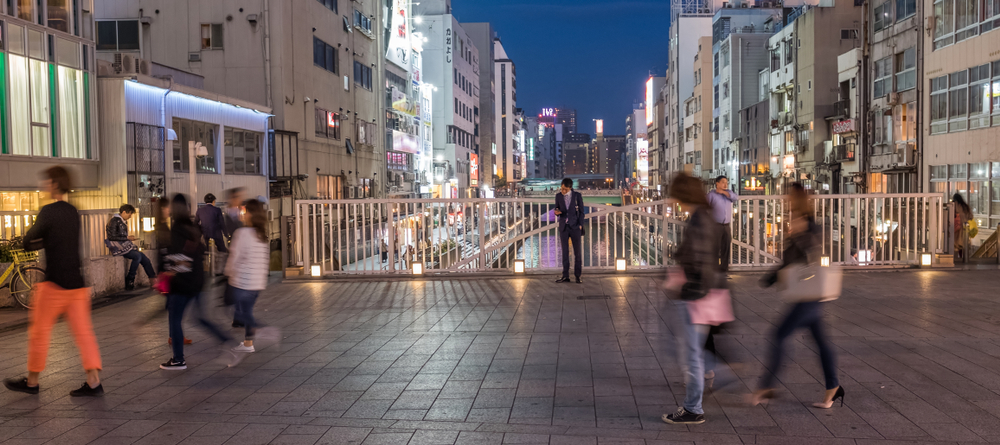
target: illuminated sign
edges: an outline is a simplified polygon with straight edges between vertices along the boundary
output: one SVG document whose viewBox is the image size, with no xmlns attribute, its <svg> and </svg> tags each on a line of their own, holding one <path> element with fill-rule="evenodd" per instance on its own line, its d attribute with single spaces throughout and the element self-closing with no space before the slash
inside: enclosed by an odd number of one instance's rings
<svg viewBox="0 0 1000 445">
<path fill-rule="evenodd" d="M 410 67 L 411 63 L 409 58 L 411 49 L 407 19 L 409 15 L 410 5 L 410 0 L 394 0 L 390 9 L 391 18 L 390 27 L 390 38 L 387 47 L 386 58 L 396 65 L 405 69 Z"/>
<path fill-rule="evenodd" d="M 653 115 L 654 93 L 653 91 L 654 87 L 653 77 L 647 80 L 646 87 L 646 104 L 645 108 L 646 120 L 647 127 L 653 123 Z"/>
<path fill-rule="evenodd" d="M 538 128 L 538 137 L 541 138 L 544 136 L 545 126 L 543 125 L 539 125 Z"/>
<path fill-rule="evenodd" d="M 553 108 L 543 108 L 541 113 L 540 116 L 545 117 L 555 117 L 556 115 L 556 110 Z"/>
<path fill-rule="evenodd" d="M 596 119 L 596 131 L 598 134 L 602 134 L 603 132 L 603 121 L 602 119 L 598 119 L 597 121 Z"/>
<path fill-rule="evenodd" d="M 477 154 L 470 154 L 470 168 L 469 172 L 470 177 L 470 181 L 477 181 L 479 178 L 479 159 Z"/>
<path fill-rule="evenodd" d="M 533 138 L 529 138 L 529 148 L 527 152 L 528 161 L 529 160 L 534 160 L 534 144 L 535 138 L 531 137 Z"/>
<path fill-rule="evenodd" d="M 331 112 L 327 112 L 327 123 L 328 127 L 335 128 L 340 127 L 340 121 L 337 113 Z"/>
<path fill-rule="evenodd" d="M 649 168 L 648 155 L 648 141 L 641 139 L 636 141 L 637 155 L 636 166 L 636 170 L 638 173 L 638 178 L 641 185 L 648 185 L 648 172 Z"/>
<path fill-rule="evenodd" d="M 393 144 L 392 150 L 415 154 L 419 154 L 420 143 L 417 137 L 397 130 L 392 130 Z"/>
<path fill-rule="evenodd" d="M 854 121 L 850 119 L 839 121 L 833 124 L 833 133 L 837 134 L 842 133 L 855 131 Z"/>
<path fill-rule="evenodd" d="M 786 170 L 794 170 L 795 168 L 795 159 L 794 155 L 789 155 L 785 156 L 783 160 L 783 168 Z"/>
</svg>

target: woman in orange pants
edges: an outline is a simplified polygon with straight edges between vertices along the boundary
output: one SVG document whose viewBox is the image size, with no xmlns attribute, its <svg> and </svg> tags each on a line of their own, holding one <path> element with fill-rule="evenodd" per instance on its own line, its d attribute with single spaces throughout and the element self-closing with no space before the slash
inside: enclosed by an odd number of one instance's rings
<svg viewBox="0 0 1000 445">
<path fill-rule="evenodd" d="M 35 222 L 24 238 L 24 250 L 38 250 L 44 247 L 47 266 L 45 281 L 35 286 L 30 317 L 28 355 L 28 374 L 26 378 L 4 379 L 4 384 L 9 390 L 33 394 L 39 393 L 39 375 L 44 370 L 53 327 L 60 315 L 65 314 L 80 353 L 87 379 L 81 388 L 70 392 L 70 396 L 102 396 L 104 391 L 98 374 L 102 367 L 101 358 L 91 320 L 91 302 L 90 289 L 86 286 L 81 272 L 80 243 L 80 218 L 76 208 L 65 201 L 71 186 L 69 174 L 63 167 L 55 166 L 45 172 L 41 189 L 50 193 L 55 202 L 44 206 L 39 213 Z"/>
</svg>

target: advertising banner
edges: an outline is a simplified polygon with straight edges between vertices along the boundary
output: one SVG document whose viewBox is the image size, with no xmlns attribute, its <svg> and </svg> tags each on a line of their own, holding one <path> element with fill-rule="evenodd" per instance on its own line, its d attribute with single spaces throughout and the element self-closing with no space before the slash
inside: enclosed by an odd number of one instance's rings
<svg viewBox="0 0 1000 445">
<path fill-rule="evenodd" d="M 391 9 L 389 10 L 390 16 L 390 37 L 387 46 L 386 59 L 406 70 L 410 70 L 410 63 L 411 45 L 409 39 L 410 30 L 407 23 L 410 9 L 410 0 L 393 0 Z"/>
<path fill-rule="evenodd" d="M 469 173 L 471 181 L 477 181 L 479 178 L 479 160 L 478 155 L 473 153 L 469 155 L 470 157 L 470 168 Z"/>
<path fill-rule="evenodd" d="M 397 130 L 392 130 L 393 140 L 393 150 L 403 152 L 415 154 L 419 154 L 420 143 L 417 137 Z"/>
<path fill-rule="evenodd" d="M 636 169 L 638 176 L 639 183 L 644 186 L 648 185 L 649 168 L 648 155 L 648 141 L 640 139 L 636 141 L 637 155 L 637 164 Z"/>
</svg>

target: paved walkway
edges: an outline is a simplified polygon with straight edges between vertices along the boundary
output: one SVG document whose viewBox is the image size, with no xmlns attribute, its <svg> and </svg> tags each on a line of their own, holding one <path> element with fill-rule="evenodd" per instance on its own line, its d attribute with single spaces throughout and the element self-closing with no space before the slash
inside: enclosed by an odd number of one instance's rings
<svg viewBox="0 0 1000 445">
<path fill-rule="evenodd" d="M 156 366 L 168 358 L 165 318 L 135 330 L 130 322 L 140 311 L 161 308 L 161 296 L 129 301 L 96 310 L 95 322 L 105 362 L 105 398 L 88 400 L 72 399 L 66 394 L 82 382 L 79 360 L 65 326 L 58 327 L 39 396 L 0 392 L 0 441 L 12 444 L 327 444 L 540 443 L 581 445 L 611 443 L 681 444 L 702 443 L 770 443 L 791 444 L 1000 443 L 1000 313 L 997 299 L 1000 277 L 995 271 L 919 272 L 847 274 L 844 297 L 826 306 L 831 333 L 839 358 L 840 379 L 847 391 L 846 406 L 820 411 L 808 405 L 822 396 L 822 377 L 814 344 L 800 333 L 789 340 L 789 362 L 780 377 L 780 397 L 765 407 L 748 407 L 741 402 L 760 376 L 771 332 L 784 306 L 771 291 L 758 290 L 755 276 L 737 276 L 732 280 L 739 320 L 717 339 L 722 363 L 714 390 L 704 401 L 708 422 L 699 426 L 668 426 L 659 420 L 660 414 L 674 410 L 684 391 L 675 354 L 673 310 L 662 298 L 650 276 L 586 277 L 585 285 L 556 284 L 547 279 L 522 279 L 275 284 L 259 301 L 259 316 L 284 329 L 284 343 L 260 349 L 234 369 L 213 361 L 218 352 L 202 331 L 191 329 L 187 372 L 163 372 Z M 0 376 L 15 376 L 24 371 L 26 334 L 21 330 L 0 335 Z"/>
</svg>

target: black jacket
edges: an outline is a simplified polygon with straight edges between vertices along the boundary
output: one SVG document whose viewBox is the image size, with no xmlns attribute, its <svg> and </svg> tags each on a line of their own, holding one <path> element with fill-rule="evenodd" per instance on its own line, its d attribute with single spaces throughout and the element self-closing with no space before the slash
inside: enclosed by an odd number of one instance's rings
<svg viewBox="0 0 1000 445">
<path fill-rule="evenodd" d="M 689 300 L 695 300 L 703 296 L 711 289 L 721 289 L 726 288 L 726 279 L 720 265 L 720 248 L 722 226 L 715 222 L 709 207 L 703 206 L 697 208 L 691 216 L 684 231 L 682 240 L 675 253 L 676 262 L 683 268 L 687 282 L 681 291 L 680 299 Z"/>
<path fill-rule="evenodd" d="M 200 293 L 204 285 L 204 256 L 206 248 L 203 242 L 200 229 L 188 218 L 173 219 L 170 235 L 170 245 L 166 259 L 168 264 L 167 269 L 176 272 L 170 283 L 170 293 L 191 296 L 195 296 Z"/>
<path fill-rule="evenodd" d="M 117 241 L 121 242 L 128 241 L 128 228 L 124 219 L 117 215 L 116 215 L 108 221 L 106 228 L 106 238 L 111 241 Z"/>
<path fill-rule="evenodd" d="M 761 284 L 765 286 L 772 286 L 777 282 L 779 271 L 792 264 L 798 263 L 807 264 L 809 253 L 821 246 L 821 229 L 812 216 L 807 216 L 808 227 L 807 231 L 790 236 L 784 240 L 785 247 L 782 256 L 782 264 L 776 269 L 761 279 Z"/>
<path fill-rule="evenodd" d="M 559 226 L 560 230 L 564 230 L 565 226 L 574 227 L 582 226 L 585 214 L 585 208 L 581 192 L 571 191 L 570 206 L 566 207 L 565 199 L 562 193 L 555 194 L 555 200 L 556 208 L 562 213 L 558 216 Z"/>
</svg>

